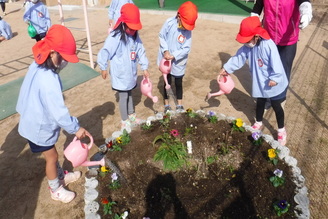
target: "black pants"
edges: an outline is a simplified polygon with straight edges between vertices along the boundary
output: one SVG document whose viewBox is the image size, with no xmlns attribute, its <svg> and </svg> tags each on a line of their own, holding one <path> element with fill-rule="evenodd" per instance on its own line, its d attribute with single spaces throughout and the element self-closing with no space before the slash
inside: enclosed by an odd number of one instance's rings
<svg viewBox="0 0 328 219">
<path fill-rule="evenodd" d="M 42 39 L 46 36 L 46 33 L 41 33 L 39 34 L 38 34 L 35 36 L 31 38 L 37 40 L 35 41 L 40 41 Z"/>
<path fill-rule="evenodd" d="M 176 93 L 176 97 L 178 100 L 182 100 L 183 94 L 183 87 L 182 82 L 183 76 L 179 77 L 172 76 L 171 74 L 168 74 L 167 77 L 168 82 L 171 86 L 172 81 L 172 77 L 174 77 L 175 87 Z M 164 84 L 164 99 L 168 99 L 168 97 L 165 86 L 165 82 Z"/>
<path fill-rule="evenodd" d="M 5 12 L 6 4 L 5 6 L 6 3 L 4 2 L 0 2 L 1 7 L 3 12 Z"/>
<path fill-rule="evenodd" d="M 281 105 L 281 103 L 287 98 L 282 98 L 284 99 L 274 100 L 271 99 L 271 104 L 273 109 L 275 113 L 278 126 L 279 130 L 280 128 L 284 128 L 284 111 Z M 266 98 L 257 98 L 256 111 L 256 121 L 262 121 L 265 107 Z"/>
</svg>

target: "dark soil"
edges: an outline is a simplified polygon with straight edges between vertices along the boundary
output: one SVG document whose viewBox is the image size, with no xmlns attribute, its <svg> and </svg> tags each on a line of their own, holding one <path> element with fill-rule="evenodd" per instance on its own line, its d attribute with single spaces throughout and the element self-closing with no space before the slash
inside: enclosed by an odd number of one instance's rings
<svg viewBox="0 0 328 219">
<path fill-rule="evenodd" d="M 232 124 L 222 120 L 214 124 L 209 122 L 207 118 L 202 117 L 192 118 L 184 113 L 171 119 L 167 129 L 159 121 L 153 122 L 153 128 L 149 130 L 144 130 L 140 127 L 136 127 L 130 134 L 131 142 L 123 147 L 123 151 L 109 151 L 106 155 L 121 171 L 127 182 L 120 188 L 116 190 L 109 189 L 108 185 L 111 181 L 111 173 L 98 177 L 99 204 L 102 197 L 118 203 L 112 207 L 113 214 L 104 216 L 101 218 L 113 218 L 114 213 L 122 213 L 128 209 L 130 219 L 140 219 L 147 216 L 151 219 L 216 218 L 242 219 L 251 218 L 278 218 L 272 206 L 276 200 L 287 200 L 291 205 L 288 212 L 279 218 L 294 218 L 294 198 L 296 186 L 292 181 L 290 168 L 281 159 L 276 166 L 268 160 L 267 150 L 271 148 L 264 140 L 261 146 L 252 145 L 252 137 L 250 132 L 232 131 Z M 155 137 L 171 130 L 176 129 L 180 132 L 179 139 L 186 144 L 186 140 L 192 140 L 193 153 L 189 154 L 188 165 L 177 171 L 165 171 L 161 162 L 154 162 L 154 156 L 161 142 L 152 144 Z M 269 180 L 276 168 L 283 170 L 286 181 L 284 185 L 275 188 Z M 191 123 L 194 128 L 192 134 L 184 135 L 186 128 L 190 128 Z M 216 161 L 209 164 L 208 157 L 217 157 Z M 103 208 L 101 203 L 99 214 L 103 215 Z"/>
</svg>

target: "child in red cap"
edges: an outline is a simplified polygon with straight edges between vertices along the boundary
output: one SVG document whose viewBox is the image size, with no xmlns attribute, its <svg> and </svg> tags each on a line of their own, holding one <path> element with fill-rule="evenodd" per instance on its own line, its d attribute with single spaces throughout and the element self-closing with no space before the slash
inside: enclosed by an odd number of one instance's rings
<svg viewBox="0 0 328 219">
<path fill-rule="evenodd" d="M 173 77 L 175 81 L 176 95 L 178 104 L 175 108 L 179 111 L 183 111 L 184 109 L 182 102 L 183 96 L 183 89 L 182 80 L 185 74 L 186 67 L 189 53 L 190 53 L 192 38 L 191 40 L 192 35 L 191 31 L 194 29 L 196 21 L 198 17 L 198 13 L 197 6 L 190 1 L 187 1 L 180 6 L 176 16 L 171 18 L 167 19 L 162 28 L 159 34 L 160 46 L 158 54 L 157 64 L 159 65 L 160 61 L 164 58 L 167 60 L 171 60 L 171 71 L 167 76 L 168 82 L 170 85 Z M 164 84 L 164 111 L 165 113 L 171 109 L 167 92 Z"/>
<path fill-rule="evenodd" d="M 69 191 L 64 188 L 66 185 L 79 179 L 81 175 L 80 171 L 65 173 L 59 164 L 58 159 L 58 154 L 55 145 L 58 139 L 61 128 L 71 134 L 75 134 L 78 139 L 82 138 L 89 134 L 84 128 L 80 127 L 77 118 L 70 116 L 69 112 L 64 102 L 62 91 L 62 84 L 58 72 L 69 62 L 75 63 L 79 61 L 76 55 L 76 45 L 74 37 L 68 29 L 61 25 L 53 25 L 49 30 L 44 40 L 37 42 L 32 48 L 35 61 L 31 64 L 22 84 L 19 95 L 16 110 L 20 114 L 20 118 L 18 130 L 20 135 L 27 139 L 32 152 L 37 153 L 41 152 L 46 161 L 46 174 L 51 194 L 52 199 L 67 203 L 73 200 L 75 196 L 74 192 Z"/>
<path fill-rule="evenodd" d="M 244 45 L 238 50 L 236 54 L 225 63 L 219 74 L 225 76 L 241 68 L 246 62 L 248 59 L 252 81 L 252 97 L 257 98 L 256 111 L 256 121 L 252 127 L 255 130 L 260 130 L 262 127 L 262 123 L 266 99 L 268 98 L 271 100 L 272 106 L 275 112 L 278 125 L 278 140 L 281 145 L 285 145 L 287 136 L 284 124 L 284 111 L 281 104 L 286 98 L 285 90 L 287 89 L 288 82 L 276 45 L 271 39 L 267 31 L 261 27 L 260 21 L 258 17 L 252 16 L 244 19 L 241 23 L 239 32 L 236 38 L 236 40 Z"/>
<path fill-rule="evenodd" d="M 97 62 L 99 65 L 103 79 L 106 79 L 108 75 L 108 61 L 110 61 L 110 69 L 109 73 L 113 90 L 117 91 L 119 95 L 119 108 L 121 116 L 121 130 L 125 129 L 129 131 L 132 125 L 141 122 L 136 117 L 131 91 L 137 86 L 137 68 L 139 63 L 145 77 L 149 77 L 148 66 L 148 61 L 143 44 L 139 36 L 138 32 L 142 27 L 140 20 L 140 13 L 138 7 L 130 2 L 121 7 L 121 14 L 112 31 L 107 38 L 104 45 L 98 53 Z"/>
</svg>

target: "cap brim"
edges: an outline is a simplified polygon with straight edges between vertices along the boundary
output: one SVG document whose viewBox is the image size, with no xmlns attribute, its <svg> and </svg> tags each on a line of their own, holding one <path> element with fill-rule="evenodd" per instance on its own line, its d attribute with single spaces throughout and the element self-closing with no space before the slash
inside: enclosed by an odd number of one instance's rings
<svg viewBox="0 0 328 219">
<path fill-rule="evenodd" d="M 134 30 L 138 30 L 142 29 L 142 27 L 141 23 L 137 24 L 127 23 L 126 24 L 130 29 Z"/>
<path fill-rule="evenodd" d="M 60 54 L 62 57 L 64 59 L 68 62 L 75 63 L 79 62 L 79 60 L 76 54 L 70 55 L 60 53 Z"/>
<path fill-rule="evenodd" d="M 236 40 L 240 43 L 244 44 L 245 43 L 249 42 L 254 36 L 250 36 L 246 37 L 242 36 L 239 34 L 237 34 Z"/>
<path fill-rule="evenodd" d="M 186 30 L 190 30 L 190 31 L 194 29 L 195 25 L 190 25 L 184 22 L 182 18 L 181 21 L 181 22 L 183 26 Z"/>
</svg>

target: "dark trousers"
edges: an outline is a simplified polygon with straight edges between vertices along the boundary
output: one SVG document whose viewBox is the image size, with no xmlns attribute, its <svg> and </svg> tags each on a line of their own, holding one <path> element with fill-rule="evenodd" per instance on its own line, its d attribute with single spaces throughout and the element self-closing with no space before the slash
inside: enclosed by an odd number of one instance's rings
<svg viewBox="0 0 328 219">
<path fill-rule="evenodd" d="M 172 77 L 174 77 L 175 87 L 176 93 L 176 97 L 178 100 L 182 100 L 183 94 L 183 87 L 182 82 L 183 76 L 179 77 L 175 77 L 170 74 L 168 74 L 167 77 L 168 82 L 171 86 L 172 81 Z M 165 87 L 165 82 L 164 84 L 164 99 L 168 99 L 168 97 Z"/>
<path fill-rule="evenodd" d="M 271 105 L 275 113 L 278 126 L 278 128 L 283 128 L 284 126 L 284 111 L 281 105 L 281 104 L 285 99 L 286 98 L 281 98 L 283 99 L 275 100 L 270 99 L 271 101 Z M 265 103 L 267 99 L 268 98 L 257 98 L 256 109 L 256 121 L 262 121 L 265 107 Z"/>
<path fill-rule="evenodd" d="M 5 12 L 6 4 L 5 6 L 6 3 L 4 2 L 0 2 L 1 7 L 3 12 Z"/>
</svg>

